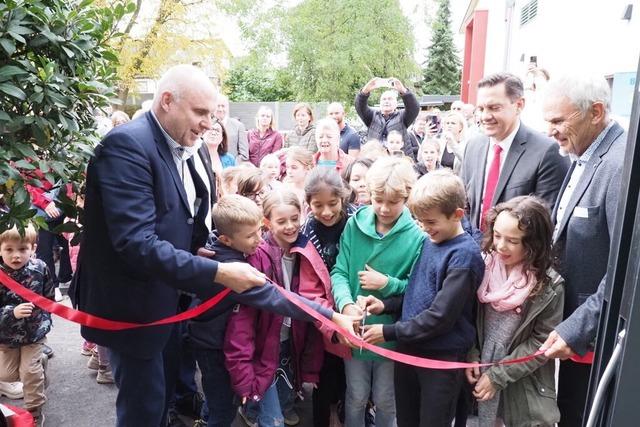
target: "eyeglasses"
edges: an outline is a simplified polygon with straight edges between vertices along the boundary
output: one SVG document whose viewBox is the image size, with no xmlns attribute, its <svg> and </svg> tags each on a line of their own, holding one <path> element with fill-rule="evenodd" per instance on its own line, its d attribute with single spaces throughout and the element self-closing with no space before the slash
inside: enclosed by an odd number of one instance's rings
<svg viewBox="0 0 640 427">
<path fill-rule="evenodd" d="M 267 191 L 263 189 L 263 190 L 260 191 L 256 193 L 251 193 L 243 194 L 243 196 L 248 198 L 254 201 L 254 202 L 258 200 L 263 200 L 266 196 L 267 195 Z"/>
</svg>

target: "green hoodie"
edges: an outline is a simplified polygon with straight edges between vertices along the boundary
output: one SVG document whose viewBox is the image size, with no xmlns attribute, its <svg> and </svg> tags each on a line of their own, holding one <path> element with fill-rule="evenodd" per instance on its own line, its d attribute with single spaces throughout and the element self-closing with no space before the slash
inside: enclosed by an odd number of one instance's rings
<svg viewBox="0 0 640 427">
<path fill-rule="evenodd" d="M 370 205 L 359 209 L 348 221 L 340 239 L 340 248 L 336 263 L 331 273 L 332 291 L 338 311 L 342 312 L 343 307 L 356 301 L 358 295 L 372 295 L 380 299 L 404 293 L 412 267 L 420 254 L 425 235 L 415 223 L 406 207 L 390 231 L 381 238 L 376 231 L 376 217 Z M 375 270 L 388 276 L 390 280 L 385 287 L 377 291 L 362 290 L 359 284 L 358 272 L 365 270 L 365 264 Z M 373 315 L 367 317 L 366 324 L 387 324 L 395 322 L 394 316 L 387 314 Z M 361 359 L 379 358 L 371 352 L 357 350 L 353 352 L 354 357 Z M 380 346 L 387 348 L 393 347 L 393 343 L 384 343 Z"/>
</svg>

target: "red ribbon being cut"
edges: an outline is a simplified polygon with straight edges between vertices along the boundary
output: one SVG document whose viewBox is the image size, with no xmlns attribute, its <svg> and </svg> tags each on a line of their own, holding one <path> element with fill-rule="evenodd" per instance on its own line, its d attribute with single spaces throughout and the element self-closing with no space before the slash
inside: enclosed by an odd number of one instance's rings
<svg viewBox="0 0 640 427">
<path fill-rule="evenodd" d="M 80 311 L 55 302 L 26 288 L 15 281 L 9 276 L 4 271 L 0 270 L 0 282 L 16 294 L 40 308 L 51 313 L 68 320 L 81 325 L 98 329 L 115 331 L 175 323 L 193 318 L 203 313 L 216 305 L 230 293 L 230 289 L 225 289 L 217 295 L 206 301 L 198 306 L 173 316 L 148 323 L 141 324 L 128 322 L 116 321 L 104 318 Z"/>
<path fill-rule="evenodd" d="M 52 301 L 26 288 L 15 281 L 0 269 L 0 283 L 21 297 L 42 309 L 65 319 L 81 325 L 99 329 L 115 331 L 175 323 L 193 318 L 201 314 L 215 306 L 232 291 L 225 289 L 217 295 L 195 307 L 173 316 L 148 323 L 141 324 L 111 320 L 80 311 Z M 542 350 L 524 357 L 491 363 L 472 363 L 443 361 L 408 355 L 373 345 L 366 342 L 330 321 L 279 286 L 275 285 L 276 289 L 288 300 L 310 316 L 328 328 L 344 336 L 354 345 L 371 351 L 386 358 L 399 362 L 423 368 L 438 369 L 456 369 L 476 367 L 485 367 L 497 365 L 508 365 L 526 362 L 543 354 Z M 593 353 L 589 352 L 584 356 L 575 356 L 571 358 L 574 362 L 588 364 L 593 363 Z"/>
</svg>

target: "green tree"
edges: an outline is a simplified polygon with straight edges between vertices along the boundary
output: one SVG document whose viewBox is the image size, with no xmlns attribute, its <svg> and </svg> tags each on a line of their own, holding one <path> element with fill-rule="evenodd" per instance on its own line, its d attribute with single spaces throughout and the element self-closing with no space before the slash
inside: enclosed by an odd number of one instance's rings
<svg viewBox="0 0 640 427">
<path fill-rule="evenodd" d="M 218 74 L 222 74 L 222 62 L 230 58 L 230 53 L 225 43 L 210 31 L 216 28 L 217 9 L 214 3 L 201 0 L 158 0 L 146 2 L 144 6 L 154 11 L 149 17 L 140 15 L 140 11 L 143 6 L 142 0 L 136 0 L 134 13 L 128 16 L 128 22 L 119 22 L 119 27 L 123 27 L 123 34 L 112 46 L 118 55 L 119 63 L 117 70 L 118 82 L 118 96 L 121 102 L 125 103 L 130 92 L 136 91 L 136 78 L 143 77 L 158 78 L 167 66 L 176 63 L 194 63 L 211 64 Z M 101 0 L 104 4 L 108 5 L 120 0 Z"/>
<path fill-rule="evenodd" d="M 77 193 L 88 160 L 97 141 L 93 114 L 95 107 L 106 106 L 113 93 L 116 57 L 107 45 L 116 36 L 116 24 L 124 15 L 132 11 L 132 7 L 120 1 L 109 8 L 95 7 L 90 0 L 79 1 L 59 0 L 7 0 L 0 5 L 0 205 L 7 212 L 0 214 L 0 231 L 15 225 L 22 227 L 35 213 L 24 184 L 40 186 L 41 182 L 33 173 L 36 168 L 43 172 L 46 179 L 53 183 L 71 183 Z M 76 217 L 75 204 L 60 191 L 64 203 L 63 210 L 72 218 Z M 38 218 L 35 222 L 43 226 L 43 221 Z"/>
<path fill-rule="evenodd" d="M 311 101 L 333 100 L 352 101 L 355 93 L 373 76 L 396 77 L 408 84 L 417 70 L 413 55 L 415 44 L 410 23 L 403 13 L 397 0 L 352 0 L 348 1 L 334 0 L 308 0 L 301 3 L 291 11 L 284 28 L 288 38 L 288 68 L 293 78 L 293 90 L 300 99 Z"/>
<path fill-rule="evenodd" d="M 289 77 L 283 70 L 266 68 L 255 63 L 254 58 L 247 57 L 236 60 L 227 74 L 223 88 L 224 92 L 228 94 L 230 100 L 240 102 L 252 102 L 291 101 L 295 99 L 290 88 L 290 81 Z"/>
<path fill-rule="evenodd" d="M 252 51 L 257 53 L 256 61 L 263 70 L 277 69 L 288 76 L 289 88 L 295 100 L 316 101 L 338 100 L 351 105 L 355 93 L 373 76 L 397 77 L 410 86 L 420 71 L 413 58 L 415 42 L 410 21 L 404 16 L 397 0 L 305 0 L 288 9 L 276 4 L 277 12 L 258 8 L 264 3 L 248 0 L 226 0 L 221 3 L 226 11 L 238 15 L 245 40 Z M 277 66 L 278 61 L 286 65 Z"/>
<path fill-rule="evenodd" d="M 432 22 L 432 43 L 428 48 L 426 66 L 423 71 L 423 78 L 422 89 L 425 94 L 433 94 L 444 95 L 459 94 L 461 74 L 460 67 L 461 63 L 453 40 L 453 36 L 450 25 L 450 17 L 449 0 L 439 0 L 439 6 L 436 19 Z"/>
</svg>

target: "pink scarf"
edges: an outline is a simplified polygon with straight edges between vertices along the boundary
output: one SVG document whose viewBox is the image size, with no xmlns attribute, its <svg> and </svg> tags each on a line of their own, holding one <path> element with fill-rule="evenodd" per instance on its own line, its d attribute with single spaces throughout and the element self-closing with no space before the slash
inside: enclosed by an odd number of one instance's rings
<svg viewBox="0 0 640 427">
<path fill-rule="evenodd" d="M 522 265 L 514 266 L 508 278 L 504 264 L 500 261 L 499 257 L 489 253 L 485 260 L 486 267 L 484 278 L 477 292 L 479 301 L 483 303 L 490 303 L 494 310 L 501 312 L 515 309 L 523 304 L 536 283 L 535 276 L 523 274 Z"/>
</svg>

